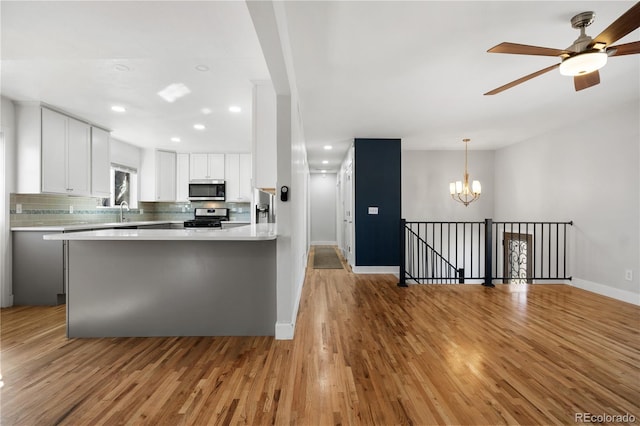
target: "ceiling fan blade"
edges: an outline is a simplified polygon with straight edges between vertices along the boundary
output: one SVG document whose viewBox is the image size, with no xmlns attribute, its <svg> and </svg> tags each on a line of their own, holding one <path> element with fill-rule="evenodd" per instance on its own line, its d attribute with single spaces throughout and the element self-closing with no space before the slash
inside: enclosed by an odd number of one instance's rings
<svg viewBox="0 0 640 426">
<path fill-rule="evenodd" d="M 516 80 L 502 86 L 484 94 L 485 95 L 492 95 L 496 94 L 520 84 L 531 79 L 541 75 L 559 67 L 560 64 L 556 64 L 538 71 Z"/>
<path fill-rule="evenodd" d="M 619 56 L 632 54 L 636 54 L 640 53 L 640 41 L 635 41 L 637 42 L 632 42 L 624 44 L 613 46 L 607 48 L 607 53 L 611 56 Z M 613 51 L 612 54 L 608 52 Z"/>
<path fill-rule="evenodd" d="M 590 44 L 591 47 L 597 42 L 603 43 L 607 46 L 609 46 L 636 29 L 640 26 L 640 2 L 638 2 L 596 37 L 593 40 Z"/>
<path fill-rule="evenodd" d="M 503 42 L 491 48 L 486 52 L 493 53 L 520 54 L 525 55 L 555 56 L 571 53 L 565 50 L 542 47 L 520 44 L 515 43 Z"/>
<path fill-rule="evenodd" d="M 576 92 L 596 85 L 600 83 L 600 78 L 598 70 L 597 70 L 590 73 L 576 76 L 574 76 L 574 85 Z"/>
</svg>

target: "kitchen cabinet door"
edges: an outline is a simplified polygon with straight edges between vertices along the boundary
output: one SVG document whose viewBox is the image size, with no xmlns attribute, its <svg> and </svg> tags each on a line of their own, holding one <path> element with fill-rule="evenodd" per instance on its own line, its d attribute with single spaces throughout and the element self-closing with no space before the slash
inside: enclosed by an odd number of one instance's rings
<svg viewBox="0 0 640 426">
<path fill-rule="evenodd" d="M 246 153 L 239 155 L 239 194 L 240 198 L 247 202 L 250 202 L 252 198 L 252 159 L 251 154 Z"/>
<path fill-rule="evenodd" d="M 189 154 L 185 153 L 177 153 L 177 159 L 176 198 L 177 201 L 188 201 L 189 170 L 190 162 Z"/>
<path fill-rule="evenodd" d="M 91 156 L 90 125 L 68 117 L 67 156 L 67 193 L 75 195 L 82 195 L 86 196 L 91 195 Z"/>
<path fill-rule="evenodd" d="M 63 115 L 47 109 L 42 109 L 42 192 L 67 193 L 66 164 L 66 158 L 67 118 Z"/>
<path fill-rule="evenodd" d="M 239 165 L 239 154 L 225 154 L 225 200 L 228 202 L 236 202 L 240 200 Z"/>
<path fill-rule="evenodd" d="M 222 180 L 225 179 L 225 154 L 208 154 L 209 171 L 210 179 Z"/>
<path fill-rule="evenodd" d="M 251 202 L 251 166 L 251 154 L 245 153 L 241 154 L 225 154 L 225 172 L 226 194 L 226 201 L 231 202 Z"/>
<path fill-rule="evenodd" d="M 171 151 L 156 150 L 156 201 L 176 201 L 176 153 Z"/>
<path fill-rule="evenodd" d="M 225 179 L 225 154 L 201 153 L 194 153 L 190 155 L 190 180 L 199 180 L 208 179 L 221 180 Z"/>
<path fill-rule="evenodd" d="M 47 109 L 42 108 L 42 192 L 63 193 L 77 195 L 90 195 L 91 171 L 90 125 Z"/>
<path fill-rule="evenodd" d="M 110 197 L 110 139 L 109 132 L 99 128 L 91 127 L 91 192 L 93 196 L 106 197 Z"/>
<path fill-rule="evenodd" d="M 209 179 L 208 160 L 208 154 L 204 153 L 191 153 L 190 156 L 190 163 L 189 174 L 191 180 L 205 179 Z"/>
</svg>

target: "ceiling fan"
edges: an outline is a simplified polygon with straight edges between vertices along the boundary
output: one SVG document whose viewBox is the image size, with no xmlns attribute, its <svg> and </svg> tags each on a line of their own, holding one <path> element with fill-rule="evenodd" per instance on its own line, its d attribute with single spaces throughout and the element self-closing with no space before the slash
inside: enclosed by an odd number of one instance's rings
<svg viewBox="0 0 640 426">
<path fill-rule="evenodd" d="M 596 37 L 592 39 L 586 34 L 585 29 L 595 20 L 595 12 L 584 12 L 574 16 L 571 20 L 572 27 L 580 30 L 580 35 L 571 46 L 564 50 L 505 42 L 498 44 L 487 51 L 491 53 L 501 53 L 546 56 L 557 56 L 561 58 L 561 62 L 528 75 L 485 93 L 485 95 L 494 95 L 559 67 L 562 75 L 573 76 L 576 92 L 585 89 L 600 83 L 599 69 L 605 65 L 608 57 L 640 53 L 640 41 L 613 46 L 611 45 L 640 26 L 640 2 L 638 2 Z"/>
</svg>

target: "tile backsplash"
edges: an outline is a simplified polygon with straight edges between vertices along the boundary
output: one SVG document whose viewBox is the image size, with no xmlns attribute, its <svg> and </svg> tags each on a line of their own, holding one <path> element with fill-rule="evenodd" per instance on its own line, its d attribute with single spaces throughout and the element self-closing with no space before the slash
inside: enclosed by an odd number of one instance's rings
<svg viewBox="0 0 640 426">
<path fill-rule="evenodd" d="M 100 206 L 102 198 L 47 194 L 12 194 L 10 196 L 10 222 L 13 227 L 107 223 L 119 221 L 120 209 L 112 207 L 104 207 Z M 230 220 L 245 221 L 250 221 L 250 203 L 198 202 L 139 202 L 138 208 L 123 212 L 128 221 L 139 221 L 170 220 L 181 221 L 193 219 L 193 210 L 197 207 L 208 207 L 215 208 L 226 207 L 230 209 Z"/>
</svg>

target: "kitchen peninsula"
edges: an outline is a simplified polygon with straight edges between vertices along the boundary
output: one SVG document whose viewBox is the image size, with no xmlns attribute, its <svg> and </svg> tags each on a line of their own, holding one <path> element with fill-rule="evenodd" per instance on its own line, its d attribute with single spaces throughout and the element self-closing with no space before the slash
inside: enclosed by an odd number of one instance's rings
<svg viewBox="0 0 640 426">
<path fill-rule="evenodd" d="M 253 224 L 229 229 L 115 229 L 45 235 L 44 240 L 68 240 L 67 318 L 67 337 L 195 336 L 225 336 L 274 335 L 276 319 L 276 224 Z"/>
</svg>

